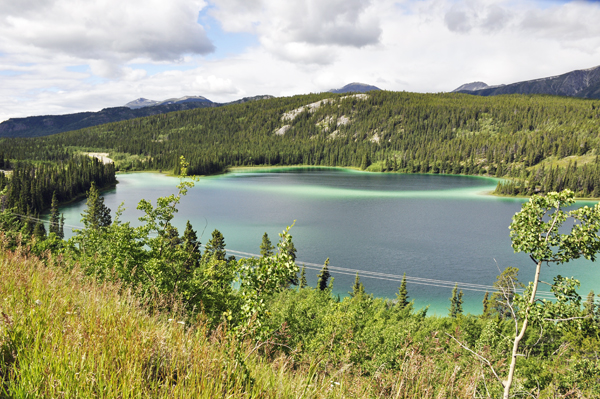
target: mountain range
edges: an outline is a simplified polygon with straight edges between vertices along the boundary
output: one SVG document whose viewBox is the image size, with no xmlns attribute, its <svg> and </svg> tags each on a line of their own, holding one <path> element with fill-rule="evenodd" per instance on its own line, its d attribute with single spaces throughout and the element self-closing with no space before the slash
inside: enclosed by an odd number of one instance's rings
<svg viewBox="0 0 600 399">
<path fill-rule="evenodd" d="M 198 108 L 217 107 L 271 98 L 274 96 L 262 95 L 263 96 L 248 97 L 226 103 L 217 103 L 201 96 L 189 96 L 158 101 L 140 98 L 119 107 L 106 108 L 97 112 L 85 112 L 62 115 L 35 116 L 22 118 L 12 118 L 0 124 L 0 137 L 38 137 L 95 126 L 102 124 L 177 111 L 188 110 Z M 489 96 L 515 94 L 539 94 L 600 99 L 600 66 L 592 68 L 572 71 L 561 75 L 503 85 L 489 86 L 485 83 L 480 81 L 464 84 L 452 91 L 481 96 Z M 362 83 L 353 82 L 338 89 L 330 89 L 330 93 L 366 92 L 374 90 L 379 91 L 378 87 Z"/>
<path fill-rule="evenodd" d="M 19 118 L 12 118 L 0 123 L 0 137 L 14 138 L 19 137 L 40 137 L 99 125 L 114 122 L 184 110 L 188 110 L 197 108 L 216 107 L 272 98 L 269 94 L 251 97 L 247 97 L 227 103 L 216 103 L 199 96 L 192 96 L 162 101 L 154 101 L 141 98 L 128 103 L 124 106 L 107 108 L 97 112 L 84 112 L 71 114 L 38 116 Z"/>
<path fill-rule="evenodd" d="M 216 107 L 272 98 L 269 94 L 251 97 L 247 97 L 227 103 L 217 103 L 201 96 L 187 96 L 179 98 L 172 98 L 161 101 L 139 98 L 128 103 L 123 106 L 107 108 L 97 112 L 83 112 L 71 114 L 36 116 L 20 118 L 12 118 L 0 123 L 0 137 L 14 138 L 19 137 L 39 137 L 115 122 L 171 112 L 201 108 Z M 374 86 L 353 82 L 339 89 L 333 89 L 328 92 L 334 93 L 363 92 L 380 89 Z"/>
<path fill-rule="evenodd" d="M 503 85 L 489 86 L 482 82 L 475 82 L 462 85 L 453 91 L 475 95 L 488 96 L 507 94 L 540 94 L 587 98 L 600 99 L 600 66 L 592 68 L 572 71 L 561 75 L 542 78 Z"/>
</svg>

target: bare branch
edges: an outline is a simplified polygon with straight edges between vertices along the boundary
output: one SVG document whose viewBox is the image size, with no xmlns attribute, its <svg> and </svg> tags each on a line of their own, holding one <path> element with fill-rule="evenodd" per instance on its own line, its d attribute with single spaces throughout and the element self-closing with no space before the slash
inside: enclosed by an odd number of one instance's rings
<svg viewBox="0 0 600 399">
<path fill-rule="evenodd" d="M 540 341 L 541 341 L 543 334 L 543 326 L 540 326 L 540 337 L 539 335 L 538 339 L 533 346 L 533 347 L 537 346 Z"/>
<path fill-rule="evenodd" d="M 447 335 L 460 345 L 460 346 L 473 354 L 482 361 L 487 364 L 492 372 L 496 378 L 501 384 L 504 387 L 504 383 L 501 378 L 500 378 L 491 364 L 487 359 L 474 351 L 466 346 L 454 337 L 448 333 L 444 333 Z"/>
</svg>

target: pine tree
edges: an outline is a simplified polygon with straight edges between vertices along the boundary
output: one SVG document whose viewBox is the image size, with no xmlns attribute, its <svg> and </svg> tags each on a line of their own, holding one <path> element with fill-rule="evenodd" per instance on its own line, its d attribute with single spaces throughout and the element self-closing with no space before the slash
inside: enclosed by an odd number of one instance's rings
<svg viewBox="0 0 600 399">
<path fill-rule="evenodd" d="M 183 248 L 187 255 L 187 258 L 184 264 L 186 269 L 186 270 L 190 271 L 197 267 L 200 261 L 201 257 L 200 246 L 200 242 L 198 241 L 196 232 L 193 229 L 191 224 L 188 219 L 182 238 L 182 242 Z"/>
<path fill-rule="evenodd" d="M 43 223 L 39 220 L 35 225 L 33 232 L 33 234 L 38 240 L 42 241 L 46 239 L 46 230 Z"/>
<path fill-rule="evenodd" d="M 64 214 L 61 214 L 61 216 L 59 228 L 57 236 L 61 239 L 64 239 L 64 223 L 65 219 Z"/>
<path fill-rule="evenodd" d="M 85 227 L 97 230 L 100 228 L 109 226 L 111 223 L 110 209 L 104 204 L 104 198 L 99 195 L 99 191 L 96 187 L 95 182 L 92 182 L 90 189 L 88 192 L 88 198 L 86 203 L 87 207 L 82 214 L 82 221 Z"/>
<path fill-rule="evenodd" d="M 52 196 L 50 216 L 49 223 L 49 233 L 53 233 L 59 236 L 60 224 L 60 215 L 58 209 L 58 203 L 56 195 L 56 191 L 54 191 Z"/>
<path fill-rule="evenodd" d="M 594 317 L 596 310 L 596 306 L 594 301 L 595 295 L 594 291 L 592 290 L 591 290 L 586 299 L 583 306 L 584 308 L 584 313 L 585 315 L 590 317 Z"/>
<path fill-rule="evenodd" d="M 273 254 L 273 249 L 275 248 L 272 244 L 267 233 L 268 232 L 265 232 L 262 238 L 262 242 L 260 246 L 260 254 L 264 257 L 272 256 Z"/>
<path fill-rule="evenodd" d="M 406 285 L 406 274 L 404 273 L 402 281 L 397 296 L 397 303 L 400 308 L 400 309 L 404 309 L 409 303 L 408 301 L 408 297 Z"/>
<path fill-rule="evenodd" d="M 165 227 L 163 232 L 161 234 L 165 239 L 168 243 L 171 248 L 175 248 L 177 246 L 181 244 L 181 239 L 180 239 L 178 231 L 176 227 L 169 223 L 167 223 Z"/>
<path fill-rule="evenodd" d="M 450 317 L 455 318 L 459 315 L 463 313 L 462 305 L 463 303 L 463 294 L 462 289 L 459 293 L 458 291 L 457 284 L 456 284 L 452 292 L 452 297 L 450 298 L 451 304 L 449 315 Z"/>
<path fill-rule="evenodd" d="M 299 287 L 301 289 L 307 287 L 306 271 L 304 265 L 301 270 L 300 280 Z"/>
<path fill-rule="evenodd" d="M 225 246 L 226 246 L 223 235 L 219 230 L 215 229 L 212 234 L 211 238 L 208 242 L 205 247 L 205 251 L 204 256 L 207 256 L 208 258 L 215 257 L 216 260 L 225 260 L 226 255 Z"/>
<path fill-rule="evenodd" d="M 352 292 L 349 293 L 351 297 L 361 296 L 364 294 L 365 288 L 364 290 L 364 286 L 360 281 L 360 280 L 358 272 L 356 274 L 355 281 L 352 288 Z"/>
<path fill-rule="evenodd" d="M 489 317 L 490 313 L 490 305 L 489 292 L 486 291 L 484 297 L 482 304 L 483 302 L 483 311 L 482 316 L 485 318 Z"/>
<path fill-rule="evenodd" d="M 322 291 L 324 291 L 327 289 L 328 283 L 330 276 L 329 269 L 328 271 L 329 258 L 327 258 L 321 271 L 318 275 L 317 278 L 318 276 L 317 288 Z"/>
</svg>

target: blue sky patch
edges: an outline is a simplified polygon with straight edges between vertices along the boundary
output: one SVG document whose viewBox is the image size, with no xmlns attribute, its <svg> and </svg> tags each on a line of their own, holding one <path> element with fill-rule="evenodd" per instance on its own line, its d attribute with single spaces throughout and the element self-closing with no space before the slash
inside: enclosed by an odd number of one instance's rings
<svg viewBox="0 0 600 399">
<path fill-rule="evenodd" d="M 16 76 L 24 74 L 24 72 L 23 71 L 7 70 L 0 70 L 0 76 Z"/>
<path fill-rule="evenodd" d="M 208 37 L 216 48 L 214 52 L 207 55 L 205 59 L 220 59 L 229 56 L 243 53 L 246 48 L 258 45 L 259 43 L 257 36 L 253 34 L 244 32 L 227 32 L 223 31 L 221 24 L 207 12 L 213 7 L 205 7 L 199 14 L 198 19 L 198 23 L 203 26 Z"/>
<path fill-rule="evenodd" d="M 81 65 L 79 65 L 67 66 L 65 69 L 70 72 L 85 73 L 89 73 L 90 71 L 89 65 L 83 64 Z"/>
</svg>

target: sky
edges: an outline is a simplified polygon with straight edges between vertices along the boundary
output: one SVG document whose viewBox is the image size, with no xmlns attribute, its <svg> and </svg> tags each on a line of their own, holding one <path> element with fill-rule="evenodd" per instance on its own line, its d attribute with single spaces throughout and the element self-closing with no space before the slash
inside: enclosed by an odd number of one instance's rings
<svg viewBox="0 0 600 399">
<path fill-rule="evenodd" d="M 182 0 L 0 0 L 0 122 L 10 118 L 90 111 L 121 105 L 141 97 L 156 100 L 193 95 L 203 96 L 218 103 L 256 95 L 286 96 L 326 91 L 353 82 L 367 83 L 385 90 L 417 92 L 448 92 L 465 83 L 479 81 L 494 85 L 545 77 L 600 65 L 600 1 L 405 0 Z"/>
</svg>

